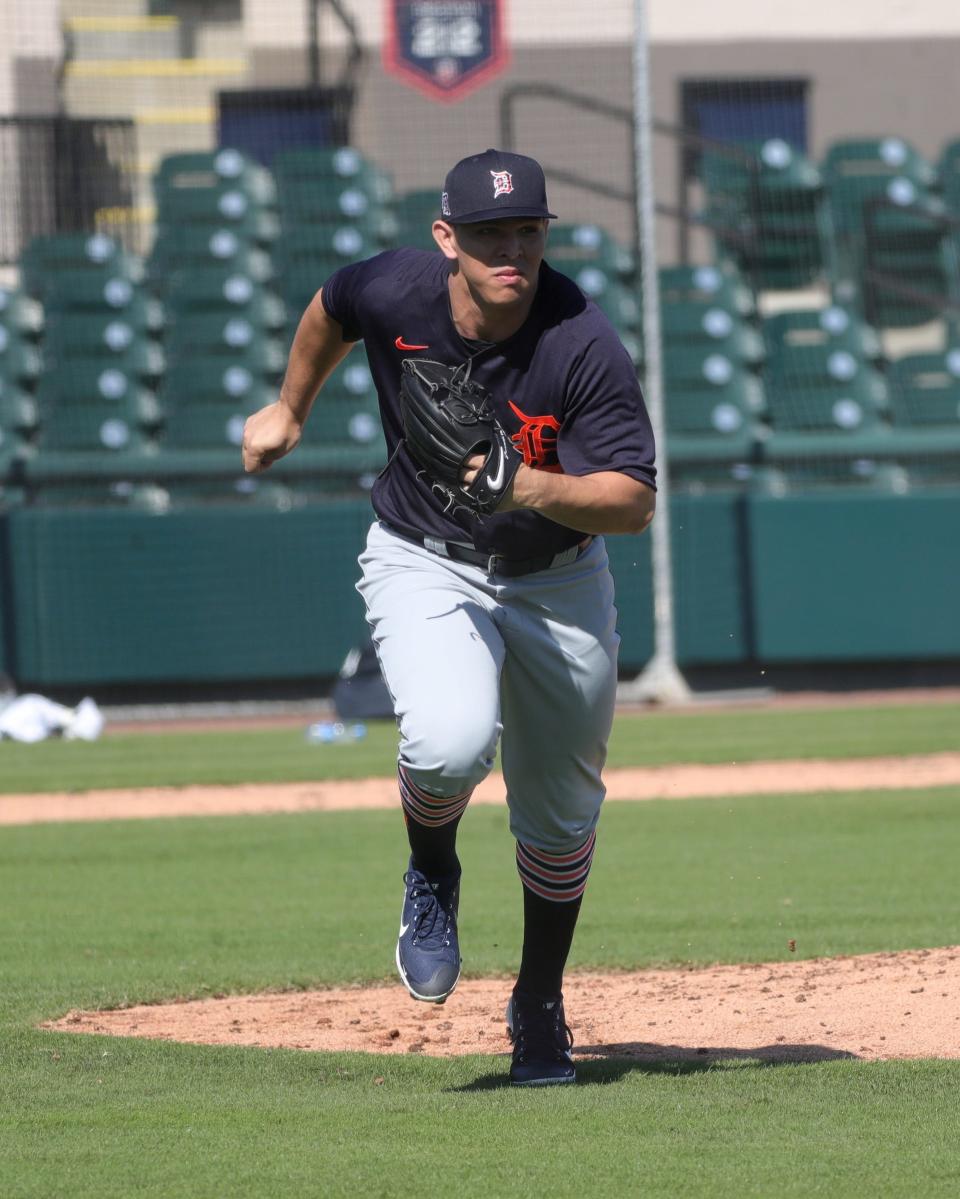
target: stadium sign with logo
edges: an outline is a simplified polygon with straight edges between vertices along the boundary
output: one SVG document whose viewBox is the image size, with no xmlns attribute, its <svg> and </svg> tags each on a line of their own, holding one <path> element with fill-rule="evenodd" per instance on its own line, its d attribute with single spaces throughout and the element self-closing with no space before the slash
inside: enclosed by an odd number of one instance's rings
<svg viewBox="0 0 960 1199">
<path fill-rule="evenodd" d="M 387 0 L 387 17 L 383 56 L 385 69 L 434 99 L 448 102 L 458 100 L 503 69 L 509 59 L 503 35 L 503 0 Z"/>
</svg>

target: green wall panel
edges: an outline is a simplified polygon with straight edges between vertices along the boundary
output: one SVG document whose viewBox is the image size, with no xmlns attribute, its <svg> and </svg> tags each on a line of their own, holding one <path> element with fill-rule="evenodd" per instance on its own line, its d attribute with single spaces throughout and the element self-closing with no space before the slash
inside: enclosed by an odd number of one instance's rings
<svg viewBox="0 0 960 1199">
<path fill-rule="evenodd" d="M 305 678 L 336 673 L 348 649 L 366 634 L 362 603 L 354 590 L 358 556 L 373 513 L 363 501 L 309 507 L 284 513 L 251 509 L 209 508 L 158 515 L 116 510 L 22 510 L 10 516 L 10 574 L 13 584 L 17 679 L 35 685 Z"/>
<path fill-rule="evenodd" d="M 671 529 L 678 658 L 681 663 L 700 664 L 734 663 L 751 656 L 750 604 L 746 589 L 743 507 L 742 497 L 732 493 L 696 496 L 676 495 L 671 504 Z M 653 650 L 650 535 L 637 536 L 611 536 L 606 539 L 616 586 L 621 638 L 621 665 L 626 671 L 640 670 Z"/>
<path fill-rule="evenodd" d="M 0 673 L 13 674 L 13 664 L 11 660 L 12 616 L 11 597 L 9 593 L 9 572 L 7 568 L 7 554 L 6 550 L 8 522 L 8 515 L 0 512 Z"/>
<path fill-rule="evenodd" d="M 749 533 L 758 656 L 767 661 L 886 660 L 960 656 L 960 491 L 896 496 L 834 492 L 782 498 L 756 497 L 749 501 Z"/>
</svg>

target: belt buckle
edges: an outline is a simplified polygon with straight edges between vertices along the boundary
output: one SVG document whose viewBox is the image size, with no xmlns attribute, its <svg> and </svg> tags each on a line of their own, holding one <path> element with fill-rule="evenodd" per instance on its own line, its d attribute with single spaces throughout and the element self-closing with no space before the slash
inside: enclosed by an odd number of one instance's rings
<svg viewBox="0 0 960 1199">
<path fill-rule="evenodd" d="M 496 572 L 496 564 L 501 555 L 493 553 L 489 555 L 487 563 L 487 575 L 492 577 Z"/>
</svg>

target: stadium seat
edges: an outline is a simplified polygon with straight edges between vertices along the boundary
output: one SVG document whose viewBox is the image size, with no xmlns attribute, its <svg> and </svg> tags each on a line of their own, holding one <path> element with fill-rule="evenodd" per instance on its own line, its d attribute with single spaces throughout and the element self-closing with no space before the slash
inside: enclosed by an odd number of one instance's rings
<svg viewBox="0 0 960 1199">
<path fill-rule="evenodd" d="M 433 222 L 440 218 L 440 192 L 435 188 L 412 190 L 398 196 L 395 205 L 395 211 L 398 224 L 396 238 L 398 244 L 428 251 L 440 252 L 431 232 Z"/>
<path fill-rule="evenodd" d="M 44 420 L 51 413 L 58 412 L 67 407 L 80 407 L 88 405 L 110 405 L 139 404 L 146 409 L 152 396 L 151 392 L 134 373 L 126 371 L 111 363 L 88 359 L 51 364 L 43 373 L 38 384 L 36 395 Z"/>
<path fill-rule="evenodd" d="M 14 384 L 0 378 L 0 430 L 19 435 L 29 434 L 37 428 L 39 421 L 37 405 L 32 396 Z"/>
<path fill-rule="evenodd" d="M 821 308 L 784 311 L 765 318 L 761 324 L 769 358 L 773 361 L 791 353 L 794 349 L 812 346 L 846 351 L 867 362 L 876 362 L 882 358 L 882 347 L 877 331 L 860 319 L 856 313 L 837 305 Z"/>
<path fill-rule="evenodd" d="M 162 293 L 168 280 L 178 271 L 195 268 L 226 267 L 262 283 L 272 279 L 274 270 L 270 254 L 248 237 L 242 236 L 225 226 L 215 228 L 195 227 L 159 230 L 147 262 L 148 278 Z"/>
<path fill-rule="evenodd" d="M 164 342 L 164 349 L 170 362 L 183 361 L 201 355 L 208 357 L 220 356 L 263 376 L 273 376 L 283 371 L 286 361 L 286 355 L 279 341 L 242 314 L 216 312 L 192 314 L 188 319 L 178 320 L 168 326 Z"/>
<path fill-rule="evenodd" d="M 264 329 L 277 330 L 285 328 L 288 320 L 287 310 L 281 298 L 262 284 L 245 273 L 214 265 L 178 271 L 167 282 L 164 298 L 169 322 L 186 319 L 199 312 L 226 312 L 242 315 Z"/>
<path fill-rule="evenodd" d="M 137 256 L 127 253 L 116 239 L 103 234 L 79 234 L 38 235 L 25 247 L 20 258 L 21 285 L 32 296 L 43 297 L 55 279 L 63 272 L 91 271 L 102 277 L 107 275 L 139 282 L 143 276 L 143 264 Z"/>
<path fill-rule="evenodd" d="M 820 277 L 830 259 L 830 229 L 825 213 L 823 180 L 819 171 L 800 151 L 781 138 L 771 138 L 759 143 L 731 145 L 725 153 L 721 148 L 703 150 L 700 175 L 707 200 L 704 218 L 720 245 L 759 289 L 789 289 L 805 286 Z"/>
<path fill-rule="evenodd" d="M 939 427 L 960 435 L 960 349 L 954 348 L 945 352 L 907 355 L 892 362 L 889 369 L 893 419 L 896 424 L 924 428 Z"/>
<path fill-rule="evenodd" d="M 374 164 L 354 147 L 299 147 L 279 151 L 271 162 L 281 200 L 286 187 L 291 184 L 316 181 L 337 188 L 345 186 L 359 188 L 376 204 L 385 205 L 392 203 L 394 192 L 391 179 L 387 172 Z"/>
<path fill-rule="evenodd" d="M 158 397 L 164 411 L 169 412 L 194 403 L 204 405 L 224 404 L 233 408 L 242 407 L 252 411 L 276 399 L 275 389 L 270 387 L 250 368 L 222 355 L 197 355 L 171 365 L 164 375 L 158 390 Z"/>
<path fill-rule="evenodd" d="M 123 453 L 141 450 L 149 443 L 152 430 L 159 426 L 160 412 L 150 393 L 139 393 L 124 402 L 93 402 L 60 406 L 55 413 L 44 414 L 39 439 L 40 450 L 96 451 L 101 450 Z"/>
<path fill-rule="evenodd" d="M 633 279 L 637 266 L 633 252 L 619 242 L 606 230 L 598 225 L 586 223 L 572 224 L 551 224 L 548 232 L 546 258 L 549 264 L 567 275 L 574 275 L 582 266 L 591 265 L 610 272 L 616 277 L 626 280 Z"/>
<path fill-rule="evenodd" d="M 27 337 L 36 337 L 42 332 L 44 323 L 43 308 L 41 304 L 18 289 L 0 287 L 0 327 L 13 331 Z"/>
<path fill-rule="evenodd" d="M 26 339 L 22 334 L 0 325 L 0 378 L 13 383 L 29 385 L 35 383 L 42 370 L 42 362 L 40 353 L 34 341 Z"/>
<path fill-rule="evenodd" d="M 588 298 L 592 300 L 610 321 L 617 330 L 639 331 L 641 323 L 641 311 L 635 291 L 621 282 L 613 273 L 593 265 L 586 265 L 569 274 Z"/>
<path fill-rule="evenodd" d="M 185 227 L 210 230 L 221 228 L 229 229 L 251 243 L 269 246 L 279 235 L 279 218 L 274 211 L 255 207 L 240 192 L 228 191 L 221 194 L 215 192 L 183 190 L 169 193 L 162 208 L 158 210 L 157 219 L 158 236 L 169 230 L 174 236 L 176 231 Z"/>
<path fill-rule="evenodd" d="M 375 403 L 344 399 L 329 395 L 325 391 L 314 404 L 310 417 L 304 428 L 304 445 L 347 445 L 378 446 L 382 448 L 384 461 L 386 457 L 382 427 L 378 409 Z"/>
<path fill-rule="evenodd" d="M 178 448 L 214 448 L 228 446 L 238 449 L 242 443 L 244 423 L 251 410 L 241 405 L 199 402 L 181 405 L 167 412 L 162 439 L 163 446 Z"/>
<path fill-rule="evenodd" d="M 658 273 L 661 305 L 686 302 L 707 303 L 726 309 L 740 317 L 751 317 L 756 311 L 756 302 L 753 289 L 735 270 L 711 265 L 661 268 Z"/>
<path fill-rule="evenodd" d="M 44 357 L 49 365 L 64 364 L 71 361 L 93 359 L 105 361 L 143 379 L 157 379 L 163 372 L 165 364 L 163 352 L 158 342 L 132 323 L 112 313 L 81 313 L 59 313 L 50 320 L 44 342 Z"/>
<path fill-rule="evenodd" d="M 765 355 L 764 339 L 758 331 L 725 308 L 708 303 L 677 302 L 661 306 L 661 321 L 664 347 L 687 348 L 719 353 L 736 362 L 750 366 L 761 364 Z"/>
<path fill-rule="evenodd" d="M 877 425 L 889 406 L 888 389 L 883 375 L 847 350 L 815 345 L 795 347 L 770 360 L 765 375 L 770 420 L 774 429 L 815 430 L 855 433 Z"/>
<path fill-rule="evenodd" d="M 160 211 L 168 194 L 183 191 L 212 191 L 220 193 L 236 191 L 258 206 L 271 207 L 276 204 L 276 187 L 273 176 L 268 169 L 238 150 L 227 147 L 211 151 L 180 152 L 167 155 L 162 159 L 153 175 L 154 194 Z"/>
<path fill-rule="evenodd" d="M 836 249 L 835 274 L 859 279 L 867 321 L 879 327 L 903 327 L 927 322 L 938 315 L 949 284 L 944 271 L 943 244 L 948 231 L 943 201 L 934 193 L 938 184 L 936 168 L 900 137 L 840 141 L 829 146 L 823 166 Z"/>
<path fill-rule="evenodd" d="M 284 271 L 315 264 L 328 274 L 341 265 L 366 258 L 376 253 L 382 248 L 377 241 L 357 226 L 340 224 L 336 225 L 302 225 L 285 231 L 274 252 L 275 261 L 282 277 Z"/>
<path fill-rule="evenodd" d="M 140 332 L 160 330 L 163 324 L 163 307 L 142 288 L 128 279 L 94 272 L 65 270 L 57 274 L 44 298 L 44 308 L 48 324 L 65 313 L 109 314 L 118 317 Z"/>
</svg>

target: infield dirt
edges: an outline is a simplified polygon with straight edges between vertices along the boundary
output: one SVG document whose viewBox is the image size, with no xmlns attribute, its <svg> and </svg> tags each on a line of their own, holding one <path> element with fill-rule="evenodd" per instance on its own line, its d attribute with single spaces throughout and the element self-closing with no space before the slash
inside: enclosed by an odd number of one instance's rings
<svg viewBox="0 0 960 1199">
<path fill-rule="evenodd" d="M 569 974 L 566 983 L 567 1012 L 580 1056 L 625 1058 L 650 1063 L 752 1058 L 771 1062 L 960 1056 L 960 946 L 838 958 L 608 974 Z M 508 1052 L 503 1015 L 511 983 L 503 979 L 468 979 L 441 1008 L 411 1001 L 400 985 L 213 998 L 100 1012 L 73 1011 L 44 1028 L 208 1044 L 230 1044 L 310 1050 L 441 1055 Z M 788 761 L 607 771 L 608 798 L 625 800 L 926 787 L 960 783 L 960 753 L 913 757 L 828 761 Z M 361 782 L 181 788 L 2 797 L 0 824 L 292 811 L 396 807 L 394 781 L 372 778 Z M 473 803 L 504 803 L 503 780 L 495 774 L 475 793 Z"/>
</svg>

